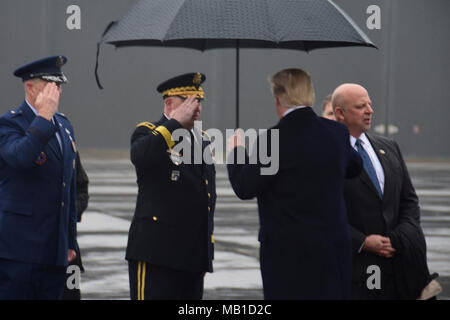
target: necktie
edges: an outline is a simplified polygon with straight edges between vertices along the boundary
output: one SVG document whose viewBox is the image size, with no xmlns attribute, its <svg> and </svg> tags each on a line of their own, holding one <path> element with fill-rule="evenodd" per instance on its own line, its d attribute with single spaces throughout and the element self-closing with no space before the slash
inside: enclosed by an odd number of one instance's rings
<svg viewBox="0 0 450 320">
<path fill-rule="evenodd" d="M 357 149 L 363 161 L 363 166 L 380 196 L 381 199 L 382 197 L 382 193 L 380 185 L 374 168 L 370 158 L 365 149 L 362 147 L 361 140 L 357 138 L 356 143 Z"/>
</svg>

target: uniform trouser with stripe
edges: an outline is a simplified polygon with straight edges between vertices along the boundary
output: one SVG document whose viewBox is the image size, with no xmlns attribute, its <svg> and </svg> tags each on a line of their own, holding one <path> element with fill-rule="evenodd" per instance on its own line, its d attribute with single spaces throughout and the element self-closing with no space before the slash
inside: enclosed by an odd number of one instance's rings
<svg viewBox="0 0 450 320">
<path fill-rule="evenodd" d="M 176 270 L 151 264 L 147 262 L 129 260 L 129 269 L 130 295 L 132 300 L 201 300 L 203 295 L 204 272 L 189 272 Z"/>
</svg>

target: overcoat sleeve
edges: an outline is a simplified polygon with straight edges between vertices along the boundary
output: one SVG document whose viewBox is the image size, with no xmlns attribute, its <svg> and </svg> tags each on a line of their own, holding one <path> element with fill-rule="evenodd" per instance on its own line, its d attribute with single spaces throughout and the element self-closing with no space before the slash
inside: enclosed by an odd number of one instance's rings
<svg viewBox="0 0 450 320">
<path fill-rule="evenodd" d="M 257 160 L 255 164 L 250 163 L 248 154 L 247 153 L 245 147 L 235 147 L 230 153 L 228 157 L 227 169 L 230 182 L 235 193 L 240 199 L 245 200 L 251 199 L 261 194 L 276 176 L 276 174 L 264 174 L 262 169 L 268 166 L 261 163 L 257 148 L 260 142 L 259 138 L 253 150 L 254 153 L 258 154 Z M 268 150 L 271 150 L 270 145 L 270 139 L 268 139 Z"/>
<path fill-rule="evenodd" d="M 344 142 L 347 149 L 347 152 L 349 156 L 349 159 L 346 172 L 346 178 L 353 178 L 359 175 L 360 174 L 362 169 L 363 169 L 362 160 L 358 152 L 351 146 L 350 141 L 350 137 L 348 132 L 346 128 L 345 137 L 345 142 Z"/>
<path fill-rule="evenodd" d="M 417 225 L 420 229 L 420 209 L 417 195 L 411 181 L 405 162 L 403 158 L 400 150 L 398 144 L 394 142 L 395 148 L 401 163 L 402 179 L 399 203 L 398 222 L 394 229 L 391 232 L 389 236 L 391 240 L 397 238 L 392 236 L 392 233 L 395 233 L 402 229 L 405 224 L 405 229 L 409 224 Z M 400 254 L 402 250 L 402 246 L 400 242 L 396 243 L 393 243 L 394 248 L 398 250 Z M 424 237 L 422 233 L 421 237 Z"/>
</svg>

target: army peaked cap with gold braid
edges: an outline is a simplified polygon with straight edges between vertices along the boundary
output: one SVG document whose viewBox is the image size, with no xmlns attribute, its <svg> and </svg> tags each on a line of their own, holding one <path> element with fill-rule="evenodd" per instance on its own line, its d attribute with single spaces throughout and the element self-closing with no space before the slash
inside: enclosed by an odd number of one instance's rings
<svg viewBox="0 0 450 320">
<path fill-rule="evenodd" d="M 158 85 L 157 91 L 162 94 L 164 98 L 174 96 L 180 96 L 186 98 L 191 96 L 195 96 L 199 99 L 204 99 L 204 91 L 200 85 L 205 81 L 206 77 L 204 74 L 196 72 L 198 73 L 188 73 L 181 75 L 175 77 L 167 80 Z"/>
</svg>

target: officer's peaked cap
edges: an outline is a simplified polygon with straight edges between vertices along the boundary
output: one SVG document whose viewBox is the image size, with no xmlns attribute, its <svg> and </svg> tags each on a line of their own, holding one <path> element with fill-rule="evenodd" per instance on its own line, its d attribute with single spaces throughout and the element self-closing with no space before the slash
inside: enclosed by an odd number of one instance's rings
<svg viewBox="0 0 450 320">
<path fill-rule="evenodd" d="M 191 96 L 195 96 L 200 99 L 204 99 L 204 92 L 201 84 L 205 81 L 206 77 L 204 74 L 198 72 L 196 73 L 188 73 L 177 76 L 167 80 L 158 85 L 157 91 L 162 94 L 164 98 L 172 96 L 180 96 L 184 98 Z"/>
<path fill-rule="evenodd" d="M 60 68 L 67 62 L 67 57 L 60 55 L 43 58 L 27 64 L 19 68 L 14 71 L 14 75 L 22 79 L 22 81 L 26 81 L 35 78 L 39 78 L 46 81 L 59 83 L 61 84 L 67 82 L 67 79 Z"/>
</svg>

